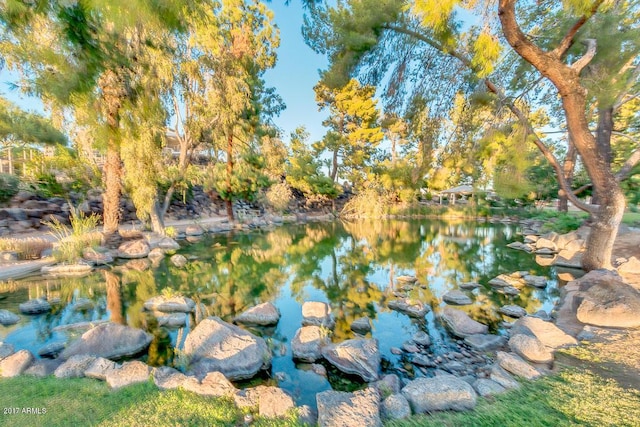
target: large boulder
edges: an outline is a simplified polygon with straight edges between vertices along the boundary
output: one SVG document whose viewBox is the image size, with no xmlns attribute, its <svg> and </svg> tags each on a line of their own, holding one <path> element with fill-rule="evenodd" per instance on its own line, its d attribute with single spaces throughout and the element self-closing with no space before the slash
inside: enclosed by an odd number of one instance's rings
<svg viewBox="0 0 640 427">
<path fill-rule="evenodd" d="M 316 398 L 318 410 L 318 427 L 381 427 L 379 394 L 374 388 L 370 387 L 366 389 L 352 393 L 328 390 L 317 394 Z"/>
<path fill-rule="evenodd" d="M 181 296 L 165 297 L 167 296 L 157 296 L 149 299 L 143 305 L 146 310 L 163 312 L 167 313 L 178 312 L 188 313 L 194 310 L 195 303 L 192 299 Z"/>
<path fill-rule="evenodd" d="M 307 326 L 311 325 L 332 328 L 335 326 L 335 321 L 331 313 L 331 309 L 328 303 L 313 301 L 303 303 L 302 308 L 302 325 Z"/>
<path fill-rule="evenodd" d="M 291 342 L 291 346 L 293 358 L 302 361 L 312 363 L 322 358 L 322 348 L 331 342 L 325 330 L 318 326 L 304 326 L 298 330 Z"/>
<path fill-rule="evenodd" d="M 452 375 L 441 375 L 431 378 L 418 378 L 408 383 L 402 390 L 402 394 L 406 397 L 415 413 L 424 413 L 442 410 L 454 410 L 459 411 L 472 409 L 476 406 L 477 396 L 471 385 L 465 381 Z"/>
<path fill-rule="evenodd" d="M 97 358 L 89 355 L 74 355 L 59 366 L 58 366 L 54 372 L 55 378 L 74 378 L 83 377 L 86 370 L 94 363 Z"/>
<path fill-rule="evenodd" d="M 380 367 L 381 357 L 376 339 L 365 339 L 359 338 L 345 341 L 339 344 L 326 346 L 322 352 L 325 359 L 341 371 L 349 374 L 353 374 L 359 376 L 365 381 L 370 382 L 378 380 Z"/>
<path fill-rule="evenodd" d="M 552 349 L 577 345 L 577 340 L 563 331 L 552 323 L 537 317 L 530 316 L 526 316 L 517 320 L 513 325 L 511 329 L 511 334 L 529 334 L 534 336 L 544 345 Z"/>
<path fill-rule="evenodd" d="M 107 371 L 106 376 L 106 382 L 112 389 L 116 389 L 136 383 L 145 382 L 149 380 L 151 373 L 151 367 L 140 361 L 129 361 L 131 362 L 126 362 L 120 366 Z"/>
<path fill-rule="evenodd" d="M 140 239 L 126 242 L 120 245 L 117 251 L 117 255 L 119 258 L 130 259 L 144 258 L 148 256 L 150 251 L 150 245 L 144 240 Z"/>
<path fill-rule="evenodd" d="M 185 340 L 184 349 L 185 354 L 191 358 L 191 369 L 197 377 L 204 377 L 208 372 L 217 371 L 222 373 L 231 381 L 251 378 L 259 371 L 270 366 L 272 356 L 264 339 L 256 336 L 234 325 L 223 321 L 217 317 L 210 317 L 200 322 L 197 327 L 190 332 Z"/>
<path fill-rule="evenodd" d="M 8 343 L 0 342 L 0 359 L 6 358 L 15 352 L 14 346 L 13 345 Z"/>
<path fill-rule="evenodd" d="M 529 364 L 516 354 L 499 351 L 497 353 L 497 360 L 501 368 L 517 376 L 530 380 L 537 378 L 541 375 L 538 370 Z"/>
<path fill-rule="evenodd" d="M 578 320 L 584 323 L 597 326 L 608 327 L 631 328 L 640 326 L 640 291 L 623 281 L 621 277 L 614 273 L 601 273 L 607 275 L 585 291 L 582 303 L 578 306 L 577 315 Z M 588 281 L 590 273 L 579 279 L 584 282 Z"/>
<path fill-rule="evenodd" d="M 7 325 L 12 325 L 16 323 L 20 320 L 20 316 L 10 311 L 2 309 L 1 311 L 0 309 L 0 325 L 9 326 Z"/>
<path fill-rule="evenodd" d="M 277 308 L 270 302 L 266 302 L 250 308 L 249 308 L 234 319 L 235 323 L 240 323 L 254 325 L 268 326 L 277 324 L 280 318 L 280 314 Z"/>
<path fill-rule="evenodd" d="M 443 299 L 446 303 L 456 305 L 469 305 L 473 303 L 472 299 L 468 295 L 461 291 L 457 290 L 451 290 L 443 295 Z"/>
<path fill-rule="evenodd" d="M 495 350 L 504 346 L 506 341 L 505 337 L 497 335 L 487 334 L 478 334 L 467 336 L 464 340 L 465 343 L 474 349 L 480 351 L 490 351 Z"/>
<path fill-rule="evenodd" d="M 143 330 L 122 325 L 115 323 L 103 323 L 87 331 L 78 339 L 74 341 L 62 352 L 61 357 L 67 359 L 75 355 L 89 355 L 111 359 L 117 359 L 138 354 L 145 350 L 151 342 L 153 337 Z"/>
<path fill-rule="evenodd" d="M 509 340 L 509 346 L 512 351 L 532 363 L 549 363 L 553 361 L 553 354 L 534 336 L 526 334 L 514 334 Z"/>
<path fill-rule="evenodd" d="M 490 379 L 482 378 L 478 378 L 472 385 L 473 387 L 480 396 L 485 397 L 505 392 L 506 388 L 494 381 Z"/>
<path fill-rule="evenodd" d="M 247 390 L 247 394 L 253 395 L 249 397 L 249 398 L 257 403 L 259 416 L 274 418 L 275 417 L 283 417 L 287 415 L 295 408 L 295 404 L 293 398 L 283 390 L 277 387 L 269 386 L 258 386 Z"/>
<path fill-rule="evenodd" d="M 490 379 L 506 389 L 516 389 L 520 388 L 520 383 L 508 372 L 501 367 L 498 363 L 494 363 L 491 367 L 490 375 Z"/>
<path fill-rule="evenodd" d="M 21 375 L 31 364 L 34 360 L 34 356 L 27 350 L 20 350 L 12 354 L 7 357 L 0 360 L 0 377 L 13 377 Z"/>
<path fill-rule="evenodd" d="M 401 394 L 391 394 L 381 402 L 381 413 L 383 418 L 387 420 L 403 419 L 409 417 L 411 414 L 411 410 L 410 405 L 406 398 Z"/>
<path fill-rule="evenodd" d="M 480 323 L 472 319 L 463 311 L 449 307 L 445 307 L 442 312 L 440 317 L 445 326 L 457 337 L 464 338 L 472 335 L 483 334 L 487 334 L 488 330 L 488 326 Z"/>
<path fill-rule="evenodd" d="M 371 320 L 366 316 L 357 319 L 352 322 L 350 326 L 351 330 L 359 334 L 364 335 L 371 331 L 372 327 Z"/>
</svg>

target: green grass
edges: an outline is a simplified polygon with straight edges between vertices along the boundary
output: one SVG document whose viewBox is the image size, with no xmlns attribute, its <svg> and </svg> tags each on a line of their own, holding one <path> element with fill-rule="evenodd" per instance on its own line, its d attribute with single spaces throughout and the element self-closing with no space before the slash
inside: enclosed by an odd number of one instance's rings
<svg viewBox="0 0 640 427">
<path fill-rule="evenodd" d="M 18 408 L 19 412 L 24 408 L 46 408 L 46 413 L 41 415 L 25 414 L 0 415 L 0 425 L 16 427 L 23 426 L 103 426 L 152 426 L 156 427 L 169 426 L 238 426 L 243 425 L 244 414 L 228 399 L 202 397 L 192 393 L 180 390 L 160 391 L 151 382 L 138 384 L 112 392 L 104 382 L 87 379 L 58 379 L 51 377 L 43 379 L 22 376 L 16 378 L 0 379 L 0 394 L 3 408 Z M 267 427 L 283 427 L 300 425 L 293 418 L 285 419 L 269 419 L 257 417 L 252 426 Z"/>
<path fill-rule="evenodd" d="M 623 217 L 622 222 L 625 224 L 632 226 L 640 226 L 640 212 L 626 212 Z"/>
<path fill-rule="evenodd" d="M 440 412 L 429 415 L 415 416 L 407 420 L 391 422 L 389 426 L 398 427 L 463 426 L 492 427 L 496 426 L 523 427 L 589 426 L 640 426 L 640 391 L 623 389 L 613 380 L 605 379 L 589 371 L 570 369 L 559 374 L 524 384 L 520 390 L 513 391 L 497 396 L 493 399 L 481 399 L 473 412 Z"/>
</svg>

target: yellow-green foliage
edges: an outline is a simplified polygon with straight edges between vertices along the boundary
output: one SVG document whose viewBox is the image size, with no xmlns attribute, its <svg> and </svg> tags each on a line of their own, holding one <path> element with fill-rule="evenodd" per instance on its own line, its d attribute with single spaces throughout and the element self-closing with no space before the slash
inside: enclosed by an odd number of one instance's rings
<svg viewBox="0 0 640 427">
<path fill-rule="evenodd" d="M 54 250 L 54 255 L 59 261 L 66 262 L 76 262 L 81 256 L 84 248 L 98 245 L 102 238 L 101 234 L 95 231 L 99 221 L 99 217 L 93 213 L 87 217 L 82 211 L 72 207 L 70 220 L 71 227 L 63 224 L 55 218 L 52 221 L 44 223 L 51 229 L 50 233 L 58 240 Z"/>
<path fill-rule="evenodd" d="M 499 42 L 495 37 L 484 31 L 479 34 L 474 43 L 473 47 L 474 51 L 474 55 L 472 59 L 472 65 L 476 71 L 479 77 L 486 77 L 493 71 L 495 62 L 499 59 L 501 51 L 501 46 Z"/>
<path fill-rule="evenodd" d="M 273 185 L 268 188 L 264 194 L 265 200 L 268 206 L 278 212 L 282 212 L 286 211 L 293 197 L 291 190 L 288 184 L 281 182 Z"/>
<path fill-rule="evenodd" d="M 40 258 L 42 252 L 47 249 L 51 249 L 53 247 L 53 243 L 48 240 L 40 238 L 32 238 L 18 239 L 9 238 L 5 239 L 0 239 L 0 251 L 8 251 L 17 252 L 18 258 L 23 260 L 36 259 Z"/>
<path fill-rule="evenodd" d="M 432 28 L 438 31 L 443 30 L 446 26 L 449 19 L 454 9 L 460 2 L 459 0 L 416 0 L 411 7 L 412 11 L 421 18 L 422 25 Z"/>
</svg>

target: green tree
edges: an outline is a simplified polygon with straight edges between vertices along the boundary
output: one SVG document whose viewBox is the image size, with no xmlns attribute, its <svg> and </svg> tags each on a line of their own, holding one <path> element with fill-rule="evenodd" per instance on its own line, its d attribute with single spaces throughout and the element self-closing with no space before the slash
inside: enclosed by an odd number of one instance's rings
<svg viewBox="0 0 640 427">
<path fill-rule="evenodd" d="M 377 102 L 373 99 L 375 92 L 375 88 L 371 86 L 361 86 L 357 80 L 351 79 L 346 85 L 338 89 L 332 89 L 322 83 L 315 86 L 316 100 L 320 109 L 329 109 L 330 117 L 322 123 L 330 129 L 322 140 L 313 147 L 320 153 L 327 151 L 332 155 L 331 161 L 330 178 L 335 182 L 338 176 L 348 178 L 353 184 L 362 180 L 362 172 L 369 162 L 376 148 L 382 139 L 383 134 L 378 122 Z"/>
<path fill-rule="evenodd" d="M 523 7 L 530 7 L 538 17 L 561 16 L 543 27 L 537 19 L 526 31 L 535 35 L 544 31 L 544 37 L 534 38 L 527 36 L 516 19 L 515 0 L 501 0 L 496 15 L 490 15 L 489 2 L 445 1 L 426 0 L 409 4 L 402 1 L 392 1 L 379 5 L 370 0 L 352 0 L 331 8 L 321 8 L 314 22 L 317 26 L 307 30 L 310 35 L 324 36 L 314 38 L 315 48 L 330 55 L 332 66 L 325 76 L 326 81 L 346 80 L 346 75 L 371 67 L 375 69 L 389 61 L 376 59 L 382 55 L 393 58 L 406 82 L 412 83 L 417 75 L 429 75 L 438 61 L 423 63 L 401 55 L 393 42 L 399 39 L 412 46 L 420 45 L 426 58 L 445 58 L 457 64 L 450 71 L 464 71 L 460 74 L 467 77 L 466 84 L 473 86 L 483 85 L 489 95 L 510 111 L 526 130 L 529 138 L 554 168 L 561 188 L 576 206 L 591 212 L 594 222 L 587 244 L 588 249 L 582 265 L 587 269 L 610 267 L 611 250 L 625 204 L 618 180 L 607 160 L 606 148 L 611 142 L 599 144 L 589 130 L 587 116 L 587 91 L 583 72 L 597 52 L 598 40 L 607 34 L 589 33 L 588 28 L 593 18 L 613 14 L 615 23 L 623 23 L 620 17 L 626 17 L 624 27 L 630 29 L 619 33 L 629 39 L 620 45 L 633 66 L 622 69 L 618 78 L 634 84 L 637 80 L 636 66 L 637 49 L 633 40 L 637 40 L 633 23 L 637 21 L 637 6 L 632 2 L 610 2 L 596 1 L 518 3 Z M 583 162 L 601 202 L 600 206 L 589 206 L 577 199 L 566 181 L 561 164 L 552 151 L 538 135 L 527 114 L 514 99 L 500 84 L 500 76 L 492 75 L 494 64 L 501 54 L 500 35 L 504 35 L 517 54 L 524 59 L 537 79 L 550 82 L 562 101 L 562 110 L 570 138 Z M 477 24 L 462 26 L 457 12 L 461 8 L 479 17 Z M 640 161 L 640 154 L 636 149 L 625 163 L 624 168 L 632 167 Z M 591 37 L 586 50 L 578 43 L 584 34 Z M 607 68 L 603 62 L 604 75 L 614 75 L 618 70 Z M 499 27 L 489 20 L 493 16 L 499 18 Z M 443 68 L 439 67 L 433 75 L 441 77 Z M 492 28 L 500 28 L 500 32 L 492 32 Z M 378 70 L 378 77 L 385 74 Z"/>
</svg>

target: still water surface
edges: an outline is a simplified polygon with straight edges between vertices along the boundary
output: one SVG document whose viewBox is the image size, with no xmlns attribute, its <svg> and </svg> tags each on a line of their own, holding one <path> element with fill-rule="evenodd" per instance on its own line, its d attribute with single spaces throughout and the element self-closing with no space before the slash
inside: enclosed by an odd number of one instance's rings
<svg viewBox="0 0 640 427">
<path fill-rule="evenodd" d="M 175 349 L 180 349 L 190 328 L 160 329 L 142 309 L 143 303 L 152 296 L 182 294 L 204 304 L 209 314 L 231 321 L 238 314 L 256 304 L 271 300 L 283 314 L 276 328 L 251 329 L 266 338 L 275 353 L 271 370 L 258 380 L 277 384 L 292 394 L 299 404 L 314 404 L 314 394 L 332 387 L 340 389 L 353 384 L 331 371 L 328 379 L 313 372 L 310 365 L 295 363 L 291 357 L 290 341 L 301 324 L 301 304 L 306 301 L 324 301 L 331 305 L 337 323 L 332 338 L 336 343 L 354 337 L 349 324 L 359 317 L 368 316 L 373 323 L 372 337 L 378 340 L 386 371 L 394 371 L 403 364 L 399 356 L 392 354 L 391 347 L 399 347 L 420 329 L 429 333 L 436 353 L 451 341 L 432 312 L 420 321 L 388 309 L 386 303 L 404 290 L 396 278 L 402 275 L 417 276 L 420 285 L 408 291 L 408 296 L 430 305 L 436 314 L 443 305 L 442 295 L 462 283 L 476 281 L 484 286 L 469 293 L 474 303 L 460 308 L 477 320 L 488 325 L 493 333 L 504 333 L 499 323 L 507 319 L 496 311 L 503 304 L 518 304 L 530 313 L 553 308 L 559 293 L 554 271 L 536 264 L 532 255 L 504 247 L 515 238 L 517 228 L 513 225 L 413 220 L 317 223 L 290 225 L 248 233 L 215 235 L 193 243 L 184 242 L 179 252 L 190 260 L 185 268 L 177 268 L 166 259 L 151 267 L 147 260 L 135 260 L 82 277 L 61 279 L 37 277 L 0 285 L 0 308 L 19 313 L 18 305 L 28 299 L 44 296 L 61 300 L 50 314 L 22 317 L 19 323 L 10 327 L 0 326 L 0 340 L 35 353 L 46 344 L 72 339 L 80 333 L 64 329 L 64 325 L 87 321 L 110 320 L 149 330 L 156 337 L 144 359 L 151 365 L 173 364 Z M 499 274 L 524 270 L 550 278 L 546 290 L 524 287 L 519 296 L 511 297 L 496 292 L 485 283 Z"/>
</svg>

